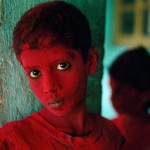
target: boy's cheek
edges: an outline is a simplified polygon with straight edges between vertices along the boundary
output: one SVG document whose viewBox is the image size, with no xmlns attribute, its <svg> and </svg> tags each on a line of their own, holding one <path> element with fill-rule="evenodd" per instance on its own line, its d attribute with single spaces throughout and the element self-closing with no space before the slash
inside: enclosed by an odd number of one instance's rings
<svg viewBox="0 0 150 150">
<path fill-rule="evenodd" d="M 40 84 L 39 83 L 34 81 L 30 78 L 28 78 L 29 84 L 31 89 L 35 94 L 39 94 L 39 93 L 41 90 Z"/>
</svg>

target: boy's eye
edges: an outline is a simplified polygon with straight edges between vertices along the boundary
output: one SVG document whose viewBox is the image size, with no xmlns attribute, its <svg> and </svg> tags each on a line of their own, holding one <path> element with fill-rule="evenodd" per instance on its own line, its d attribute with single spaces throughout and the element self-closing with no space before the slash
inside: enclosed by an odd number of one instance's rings
<svg viewBox="0 0 150 150">
<path fill-rule="evenodd" d="M 64 70 L 70 68 L 71 64 L 67 62 L 64 62 L 57 65 L 57 70 Z"/>
<path fill-rule="evenodd" d="M 38 78 L 41 74 L 42 73 L 38 70 L 34 70 L 30 72 L 30 77 L 33 78 Z"/>
</svg>

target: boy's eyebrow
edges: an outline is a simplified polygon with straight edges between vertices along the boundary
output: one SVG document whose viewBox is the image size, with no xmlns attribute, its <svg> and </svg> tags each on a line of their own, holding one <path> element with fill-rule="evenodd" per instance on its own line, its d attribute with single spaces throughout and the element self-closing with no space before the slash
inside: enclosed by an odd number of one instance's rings
<svg viewBox="0 0 150 150">
<path fill-rule="evenodd" d="M 69 53 L 67 57 L 68 58 L 74 59 L 76 56 L 74 53 Z"/>
<path fill-rule="evenodd" d="M 76 59 L 76 55 L 73 53 L 69 53 L 68 56 L 63 57 L 53 62 L 54 63 L 58 62 L 65 59 L 69 59 L 74 60 L 75 57 Z M 39 66 L 24 66 L 24 69 L 28 69 L 31 70 L 37 68 L 39 68 Z"/>
<path fill-rule="evenodd" d="M 69 55 L 61 58 L 54 61 L 53 63 L 56 63 L 67 59 L 68 60 L 72 60 L 73 61 L 76 57 L 74 54 L 73 55 Z"/>
<path fill-rule="evenodd" d="M 22 68 L 27 69 L 31 69 L 29 70 L 34 69 L 39 67 L 37 66 L 25 66 Z"/>
<path fill-rule="evenodd" d="M 54 63 L 65 59 L 69 59 L 73 60 L 77 57 L 76 56 L 74 53 L 70 52 L 67 56 L 62 57 L 59 59 L 55 61 L 54 62 Z"/>
<path fill-rule="evenodd" d="M 70 58 L 74 59 L 76 56 L 74 53 L 70 52 L 69 55 Z"/>
</svg>

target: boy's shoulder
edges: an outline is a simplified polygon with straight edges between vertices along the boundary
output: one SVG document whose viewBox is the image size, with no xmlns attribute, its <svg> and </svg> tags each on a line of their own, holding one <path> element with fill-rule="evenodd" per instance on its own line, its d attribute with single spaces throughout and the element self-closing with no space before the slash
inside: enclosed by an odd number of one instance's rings
<svg viewBox="0 0 150 150">
<path fill-rule="evenodd" d="M 11 132 L 11 134 L 16 131 L 16 132 L 18 131 L 25 130 L 29 125 L 30 123 L 30 127 L 31 127 L 34 121 L 32 120 L 36 120 L 33 118 L 37 118 L 34 116 L 37 116 L 37 113 L 34 113 L 30 115 L 21 120 L 18 120 L 12 121 L 3 125 L 4 126 L 0 127 L 0 131 L 1 135 L 5 135 L 8 136 Z"/>
<path fill-rule="evenodd" d="M 114 141 L 119 144 L 121 148 L 122 144 L 123 146 L 125 142 L 125 139 L 119 130 L 116 126 L 112 121 L 105 118 L 99 115 L 92 115 L 92 118 L 94 123 L 96 127 L 97 132 L 98 131 L 101 130 L 101 134 L 103 138 L 109 141 L 115 142 Z"/>
<path fill-rule="evenodd" d="M 97 125 L 102 127 L 103 129 L 110 130 L 114 131 L 114 130 L 118 132 L 119 132 L 118 128 L 116 126 L 112 121 L 97 114 L 98 115 L 92 115 L 94 114 L 91 115 L 94 122 L 96 122 Z"/>
</svg>

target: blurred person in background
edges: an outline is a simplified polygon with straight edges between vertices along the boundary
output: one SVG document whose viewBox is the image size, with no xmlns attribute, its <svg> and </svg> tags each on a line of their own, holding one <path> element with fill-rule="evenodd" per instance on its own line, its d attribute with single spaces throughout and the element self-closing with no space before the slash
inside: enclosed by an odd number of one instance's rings
<svg viewBox="0 0 150 150">
<path fill-rule="evenodd" d="M 141 46 L 129 50 L 127 51 L 115 60 L 109 69 L 110 79 L 110 85 L 112 90 L 111 97 L 111 101 L 113 106 L 117 112 L 118 116 L 112 120 L 120 130 L 125 137 L 126 139 L 126 143 L 124 149 L 125 150 L 150 150 L 150 116 L 149 112 L 150 104 L 150 56 L 146 48 L 145 48 Z"/>
</svg>

